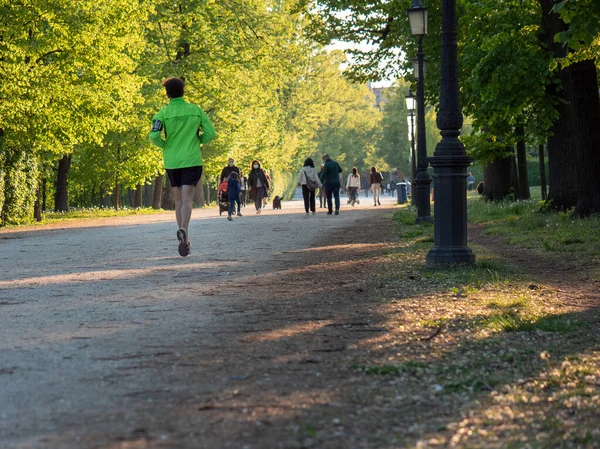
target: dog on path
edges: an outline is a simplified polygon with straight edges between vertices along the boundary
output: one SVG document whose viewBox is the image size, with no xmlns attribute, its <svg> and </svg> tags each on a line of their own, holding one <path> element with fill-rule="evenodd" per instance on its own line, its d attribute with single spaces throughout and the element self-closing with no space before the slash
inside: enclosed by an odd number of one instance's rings
<svg viewBox="0 0 600 449">
<path fill-rule="evenodd" d="M 273 209 L 280 209 L 281 211 L 281 199 L 279 196 L 275 196 L 273 200 Z"/>
</svg>

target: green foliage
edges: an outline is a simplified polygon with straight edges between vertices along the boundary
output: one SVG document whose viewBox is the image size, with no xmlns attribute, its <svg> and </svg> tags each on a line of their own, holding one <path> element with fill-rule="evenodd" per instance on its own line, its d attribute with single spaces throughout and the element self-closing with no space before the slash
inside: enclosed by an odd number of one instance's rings
<svg viewBox="0 0 600 449">
<path fill-rule="evenodd" d="M 400 80 L 391 88 L 386 93 L 387 102 L 383 105 L 382 136 L 379 144 L 378 153 L 388 164 L 392 168 L 397 168 L 408 176 L 410 173 L 410 150 L 411 152 L 409 131 L 406 118 L 408 115 L 406 104 L 405 96 L 408 92 L 408 86 L 406 82 Z"/>
<path fill-rule="evenodd" d="M 38 171 L 38 166 L 36 156 L 30 151 L 17 150 L 4 147 L 4 169 L 0 171 L 4 171 L 4 177 L 2 189 L 4 199 L 1 211 L 1 225 L 11 225 L 27 223 L 33 219 L 33 205 L 36 198 L 30 193 L 35 191 L 37 187 Z"/>
<path fill-rule="evenodd" d="M 471 145 L 473 155 L 482 162 L 502 156 L 507 146 L 514 146 L 517 138 L 514 128 L 522 126 L 526 129 L 525 141 L 533 144 L 545 138 L 547 131 L 557 117 L 556 108 L 557 100 L 547 94 L 547 85 L 556 82 L 554 74 L 549 71 L 550 57 L 541 46 L 539 39 L 540 10 L 538 2 L 533 0 L 497 2 L 493 0 L 477 2 L 470 2 L 461 18 L 461 27 L 464 36 L 460 46 L 460 57 L 461 77 L 466 81 L 462 84 L 461 97 L 464 113 L 473 119 L 476 143 Z"/>
<path fill-rule="evenodd" d="M 569 47 L 571 50 L 567 56 L 556 62 L 564 67 L 577 62 L 600 57 L 600 3 L 595 0 L 565 0 L 557 3 L 554 9 L 568 26 L 568 30 L 558 34 L 554 37 L 555 42 L 561 42 Z"/>
<path fill-rule="evenodd" d="M 3 223 L 3 215 L 2 213 L 5 200 L 5 186 L 6 168 L 5 170 L 6 162 L 6 158 L 7 154 L 4 145 L 3 131 L 0 131 L 0 225 L 4 224 Z"/>
<path fill-rule="evenodd" d="M 244 0 L 237 2 L 205 2 L 197 0 L 178 4 L 163 0 L 152 3 L 127 0 L 99 5 L 85 0 L 66 8 L 60 2 L 35 0 L 27 3 L 0 1 L 0 78 L 10 81 L 0 85 L 0 126 L 10 147 L 34 149 L 43 178 L 47 179 L 60 157 L 73 155 L 69 181 L 69 197 L 98 202 L 101 191 L 110 192 L 118 185 L 127 188 L 151 182 L 162 169 L 161 152 L 151 146 L 147 136 L 152 115 L 167 102 L 160 80 L 170 76 L 180 76 L 186 79 L 186 98 L 205 109 L 217 128 L 217 140 L 204 147 L 205 179 L 213 180 L 232 155 L 240 167 L 247 170 L 252 159 L 259 159 L 272 175 L 275 195 L 294 190 L 294 175 L 306 157 L 327 151 L 336 153 L 348 170 L 351 166 L 387 165 L 378 152 L 380 113 L 374 106 L 374 97 L 364 86 L 352 84 L 340 74 L 340 66 L 348 63 L 342 52 L 327 53 L 305 36 L 304 2 Z M 3 170 L 2 179 L 18 172 Z M 24 193 L 33 198 L 33 189 Z"/>
<path fill-rule="evenodd" d="M 540 164 L 538 159 L 527 160 L 527 170 L 528 174 L 529 186 L 541 186 L 541 181 Z M 546 177 L 546 182 L 548 182 L 549 166 L 546 159 L 545 169 Z"/>
<path fill-rule="evenodd" d="M 556 75 L 549 70 L 551 59 L 540 42 L 541 11 L 537 0 L 480 1 L 462 0 L 457 2 L 460 92 L 463 111 L 472 121 L 472 127 L 475 134 L 468 143 L 472 154 L 481 162 L 491 160 L 502 154 L 507 146 L 515 144 L 515 127 L 523 126 L 526 132 L 525 139 L 531 143 L 545 139 L 549 128 L 557 117 L 556 108 L 557 100 L 547 94 L 547 86 L 556 82 Z M 353 50 L 353 63 L 346 71 L 352 78 L 362 80 L 393 76 L 398 73 L 397 55 L 402 49 L 407 55 L 402 68 L 408 71 L 417 49 L 416 40 L 410 33 L 406 11 L 411 5 L 410 1 L 381 2 L 325 0 L 312 12 L 314 34 L 322 43 L 340 40 L 355 43 L 369 44 L 369 48 Z M 425 84 L 425 94 L 429 104 L 434 105 L 439 102 L 441 2 L 429 2 L 429 36 L 424 38 L 423 43 L 428 62 Z M 428 135 L 428 146 L 430 154 L 432 145 L 439 137 L 433 127 Z M 415 86 L 414 78 L 411 74 L 408 78 Z"/>
</svg>

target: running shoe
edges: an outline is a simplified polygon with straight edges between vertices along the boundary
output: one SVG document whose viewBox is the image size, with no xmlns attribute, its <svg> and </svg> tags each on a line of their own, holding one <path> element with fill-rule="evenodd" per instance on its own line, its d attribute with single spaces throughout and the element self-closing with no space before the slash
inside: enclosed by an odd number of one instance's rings
<svg viewBox="0 0 600 449">
<path fill-rule="evenodd" d="M 191 245 L 188 241 L 186 244 L 187 237 L 186 233 L 184 229 L 180 228 L 177 232 L 177 236 L 179 243 L 178 247 L 178 251 L 180 256 L 185 257 L 189 255 L 191 251 Z"/>
</svg>

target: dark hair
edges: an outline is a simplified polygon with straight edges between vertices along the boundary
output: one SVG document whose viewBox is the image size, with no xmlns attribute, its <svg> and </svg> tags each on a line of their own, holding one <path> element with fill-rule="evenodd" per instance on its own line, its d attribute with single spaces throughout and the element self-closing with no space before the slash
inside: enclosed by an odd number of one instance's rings
<svg viewBox="0 0 600 449">
<path fill-rule="evenodd" d="M 230 175 L 232 178 L 237 179 L 238 175 L 237 172 L 232 172 Z"/>
<path fill-rule="evenodd" d="M 184 93 L 184 80 L 180 78 L 170 78 L 163 82 L 163 85 L 169 98 L 176 98 L 183 97 Z"/>
<path fill-rule="evenodd" d="M 377 169 L 376 171 L 376 167 L 372 167 L 371 169 L 371 173 L 376 173 Z"/>
<path fill-rule="evenodd" d="M 261 164 L 260 161 L 256 160 L 253 160 L 251 164 L 251 170 L 254 169 L 254 165 L 256 162 L 259 166 L 259 168 L 261 168 Z"/>
<path fill-rule="evenodd" d="M 352 170 L 353 177 L 354 175 L 355 177 L 358 176 L 358 172 L 356 167 L 353 167 Z"/>
<path fill-rule="evenodd" d="M 314 168 L 314 162 L 311 158 L 307 158 L 304 163 L 304 167 L 309 166 Z"/>
</svg>

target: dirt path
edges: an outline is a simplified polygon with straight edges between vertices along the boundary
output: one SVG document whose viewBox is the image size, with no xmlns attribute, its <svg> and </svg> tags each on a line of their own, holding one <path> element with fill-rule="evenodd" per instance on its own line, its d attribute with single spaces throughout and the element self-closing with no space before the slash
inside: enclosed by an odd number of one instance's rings
<svg viewBox="0 0 600 449">
<path fill-rule="evenodd" d="M 2 448 L 113 448 L 164 447 L 174 448 L 263 447 L 295 447 L 308 439 L 293 434 L 308 409 L 336 402 L 334 370 L 337 356 L 368 335 L 382 331 L 363 321 L 368 302 L 355 301 L 364 296 L 365 277 L 373 267 L 368 259 L 383 252 L 393 236 L 389 207 L 343 209 L 341 217 L 305 216 L 291 203 L 286 203 L 282 212 L 269 211 L 259 217 L 250 213 L 232 223 L 214 217 L 214 212 L 196 211 L 190 232 L 194 248 L 192 257 L 178 258 L 171 215 L 109 220 L 66 229 L 4 232 L 0 237 L 0 381 L 0 439 Z M 353 307 L 344 307 L 345 299 L 352 300 Z"/>
<path fill-rule="evenodd" d="M 573 408 L 562 407 L 557 391 L 537 386 L 547 367 L 538 354 L 542 349 L 579 358 L 590 370 L 600 358 L 596 348 L 600 338 L 597 320 L 598 290 L 583 270 L 572 277 L 559 262 L 504 244 L 471 228 L 470 242 L 524 270 L 534 286 L 510 284 L 501 293 L 497 285 L 481 286 L 476 293 L 455 294 L 447 281 L 423 270 L 424 246 L 398 239 L 397 225 L 390 220 L 393 200 L 387 198 L 387 207 L 344 208 L 340 217 L 305 217 L 295 204 L 284 204 L 284 211 L 247 216 L 232 223 L 214 217 L 214 211 L 196 211 L 191 233 L 194 254 L 185 260 L 177 256 L 171 215 L 108 220 L 82 228 L 0 233 L 0 449 L 173 449 L 224 448 L 253 449 L 490 448 L 519 447 L 519 441 L 542 442 L 536 447 L 553 448 L 556 432 L 562 435 L 576 427 Z M 488 296 L 500 293 L 511 303 L 522 298 L 591 324 L 570 334 L 491 332 L 479 324 L 490 313 Z M 562 381 L 575 389 L 592 388 L 590 395 L 575 406 L 581 422 L 595 422 L 594 378 L 585 381 L 567 373 Z M 538 414 L 552 418 L 547 424 Z"/>
</svg>

